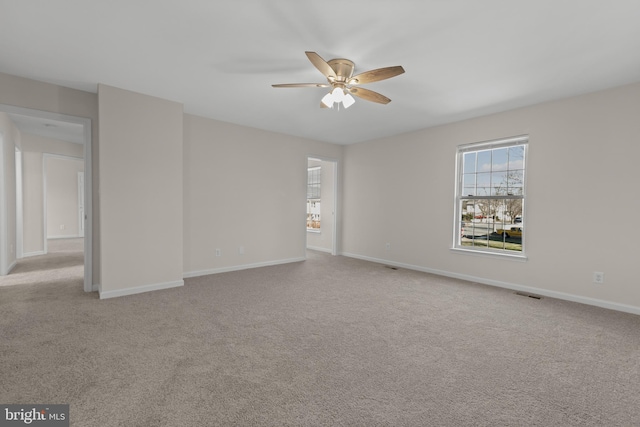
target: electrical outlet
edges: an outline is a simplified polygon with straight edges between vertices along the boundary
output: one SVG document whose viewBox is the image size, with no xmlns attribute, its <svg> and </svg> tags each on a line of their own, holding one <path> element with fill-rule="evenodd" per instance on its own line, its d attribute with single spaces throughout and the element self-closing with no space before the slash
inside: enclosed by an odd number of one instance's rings
<svg viewBox="0 0 640 427">
<path fill-rule="evenodd" d="M 64 230 L 65 229 L 65 225 L 63 224 L 60 225 L 60 230 Z"/>
<path fill-rule="evenodd" d="M 385 243 L 385 250 L 390 251 L 391 249 L 391 244 L 389 243 Z"/>
<path fill-rule="evenodd" d="M 217 248 L 215 250 L 215 255 L 216 257 L 220 257 L 222 254 L 222 253 L 221 249 Z"/>
<path fill-rule="evenodd" d="M 603 284 L 604 282 L 604 273 L 602 272 L 594 272 L 593 275 L 593 283 L 599 284 Z"/>
<path fill-rule="evenodd" d="M 239 255 L 243 255 L 245 252 L 244 246 L 240 246 L 238 251 L 239 253 Z"/>
</svg>

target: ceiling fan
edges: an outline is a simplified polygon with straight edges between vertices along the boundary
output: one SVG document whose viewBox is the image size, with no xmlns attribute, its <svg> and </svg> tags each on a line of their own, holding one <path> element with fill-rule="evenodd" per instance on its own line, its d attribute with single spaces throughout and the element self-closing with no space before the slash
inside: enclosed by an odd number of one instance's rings
<svg viewBox="0 0 640 427">
<path fill-rule="evenodd" d="M 355 102 L 353 95 L 366 100 L 382 104 L 388 104 L 391 100 L 385 96 L 373 91 L 359 87 L 359 85 L 387 79 L 401 74 L 405 72 L 402 66 L 396 66 L 381 68 L 361 73 L 353 76 L 355 63 L 347 59 L 333 59 L 326 61 L 316 53 L 307 51 L 305 53 L 311 62 L 327 79 L 327 83 L 310 83 L 276 84 L 271 86 L 276 88 L 331 87 L 330 92 L 323 97 L 320 104 L 321 108 L 332 108 L 335 102 L 340 106 L 340 102 L 346 109 Z"/>
</svg>

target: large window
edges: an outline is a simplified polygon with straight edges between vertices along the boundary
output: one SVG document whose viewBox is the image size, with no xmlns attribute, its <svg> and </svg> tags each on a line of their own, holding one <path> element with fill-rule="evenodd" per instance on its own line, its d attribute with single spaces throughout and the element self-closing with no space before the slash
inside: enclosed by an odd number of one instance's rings
<svg viewBox="0 0 640 427">
<path fill-rule="evenodd" d="M 525 160 L 528 138 L 526 136 L 460 146 L 457 152 L 457 175 L 455 227 L 454 244 L 455 248 L 502 254 L 524 255 L 525 227 L 524 207 L 525 203 Z"/>
<path fill-rule="evenodd" d="M 307 230 L 320 231 L 321 197 L 321 167 L 317 166 L 308 168 L 307 193 Z"/>
</svg>

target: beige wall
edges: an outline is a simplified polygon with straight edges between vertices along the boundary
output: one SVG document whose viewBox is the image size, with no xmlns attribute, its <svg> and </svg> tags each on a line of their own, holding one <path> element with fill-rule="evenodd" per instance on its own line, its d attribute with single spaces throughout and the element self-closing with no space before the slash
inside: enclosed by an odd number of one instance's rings
<svg viewBox="0 0 640 427">
<path fill-rule="evenodd" d="M 47 238 L 67 238 L 80 236 L 80 224 L 78 192 L 78 173 L 84 173 L 84 160 L 67 157 L 59 157 L 45 156 L 46 190 L 46 212 Z"/>
<path fill-rule="evenodd" d="M 186 277 L 229 270 L 305 259 L 306 207 L 306 184 L 307 156 L 312 155 L 341 159 L 343 147 L 245 127 L 203 118 L 186 114 L 184 124 L 184 237 L 184 269 Z M 215 249 L 221 249 L 221 256 L 215 257 Z M 240 246 L 244 247 L 244 255 L 239 253 Z"/>
<path fill-rule="evenodd" d="M 90 118 L 92 122 L 93 214 L 94 219 L 93 282 L 103 284 L 103 296 L 117 295 L 132 289 L 148 290 L 158 284 L 176 284 L 184 274 L 198 274 L 304 258 L 305 230 L 304 226 L 306 157 L 312 155 L 341 158 L 343 147 L 321 143 L 171 112 L 165 116 L 165 101 L 101 85 L 98 95 L 65 88 L 0 73 L 0 104 Z M 245 210 L 248 202 L 237 197 L 237 191 L 255 195 L 256 185 L 272 197 L 256 196 L 261 201 L 268 223 L 263 227 L 253 213 L 255 205 Z M 194 184 L 185 186 L 184 202 L 176 202 L 176 184 L 182 189 L 182 158 L 171 150 L 181 147 L 183 134 L 185 138 L 184 179 Z M 180 240 L 174 233 L 183 230 L 189 233 L 189 243 L 174 245 L 165 242 Z M 176 275 L 176 263 L 162 261 L 168 258 L 175 259 L 176 252 L 184 266 Z M 201 214 L 213 206 L 222 214 L 215 219 Z M 33 151 L 24 161 L 32 166 L 42 161 Z M 180 128 L 179 144 L 163 144 Z M 145 222 L 136 230 L 131 224 L 133 212 L 142 213 L 133 223 Z M 239 245 L 243 245 L 246 252 L 244 258 L 233 258 L 231 254 L 237 254 Z M 231 180 L 240 170 L 258 173 Z M 209 255 L 219 246 L 224 254 L 215 259 Z M 100 221 L 102 212 L 109 215 L 109 223 L 103 227 Z M 172 208 L 191 216 L 183 222 Z M 128 247 L 127 257 L 116 249 L 137 241 Z M 211 183 L 208 178 L 221 187 L 216 193 L 211 191 Z M 31 199 L 35 205 L 43 198 L 38 195 Z M 168 122 L 169 132 L 157 124 Z M 99 136 L 109 140 L 98 145 Z M 101 264 L 105 262 L 109 265 L 103 273 Z M 106 249 L 110 252 L 103 256 L 100 249 Z M 108 179 L 107 185 L 100 184 L 102 179 Z M 211 162 L 220 166 L 212 170 Z M 167 248 L 169 253 L 157 253 Z M 169 147 L 168 152 L 157 149 Z M 109 239 L 103 245 L 102 237 Z M 244 217 L 248 221 L 235 221 Z M 99 207 L 106 202 L 105 210 Z M 99 148 L 108 154 L 99 153 Z"/>
<path fill-rule="evenodd" d="M 637 196 L 640 123 L 640 83 L 595 93 L 424 130 L 395 137 L 348 146 L 345 151 L 344 208 L 344 252 L 355 256 L 404 264 L 417 268 L 507 286 L 518 286 L 543 291 L 547 294 L 603 305 L 612 304 L 621 309 L 640 310 L 640 289 L 633 266 L 637 262 L 638 252 L 633 230 L 636 215 L 640 210 L 640 200 Z M 482 256 L 465 255 L 452 252 L 456 145 L 523 134 L 530 135 L 527 181 L 526 217 L 526 262 Z M 592 284 L 593 271 L 605 272 L 605 284 Z M 391 242 L 391 251 L 385 251 L 384 242 Z"/>
<path fill-rule="evenodd" d="M 44 197 L 43 156 L 43 152 L 23 152 L 23 253 L 25 257 L 44 254 L 45 249 L 44 234 Z"/>
<path fill-rule="evenodd" d="M 83 145 L 43 137 L 23 132 L 22 137 L 23 165 L 23 248 L 24 256 L 31 256 L 43 254 L 45 250 L 44 230 L 45 218 L 45 213 L 50 211 L 44 207 L 44 200 L 50 201 L 48 195 L 45 199 L 44 174 L 44 153 L 67 156 L 78 157 L 83 157 Z M 47 230 L 48 237 L 62 236 L 48 225 Z M 82 164 L 82 170 L 84 170 L 83 160 L 75 160 Z M 54 215 L 57 207 L 53 205 Z M 77 191 L 77 187 L 73 187 L 73 191 Z M 56 224 L 57 229 L 61 224 Z"/>
<path fill-rule="evenodd" d="M 0 166 L 0 171 L 3 175 L 1 180 L 3 188 L 0 194 L 4 194 L 4 203 L 0 202 L 0 206 L 4 206 L 4 212 L 0 212 L 0 215 L 4 216 L 5 225 L 5 229 L 0 230 L 3 235 L 3 239 L 4 247 L 0 248 L 0 274 L 7 274 L 16 261 L 16 179 L 15 156 L 15 147 L 21 145 L 21 136 L 19 131 L 13 124 L 7 114 L 0 112 L 0 132 L 2 135 L 2 154 L 0 157 L 4 163 Z"/>
<path fill-rule="evenodd" d="M 100 152 L 101 262 L 102 267 L 100 297 L 104 298 L 142 291 L 181 285 L 183 268 L 183 113 L 181 104 L 107 86 L 99 85 Z"/>
<path fill-rule="evenodd" d="M 325 144 L 178 113 L 178 104 L 102 86 L 100 93 L 102 150 L 100 164 L 106 171 L 98 170 L 97 95 L 0 74 L 0 103 L 92 118 L 94 195 L 98 195 L 98 176 L 108 180 L 100 198 L 108 207 L 98 212 L 98 196 L 94 197 L 94 232 L 100 212 L 108 214 L 109 220 L 94 239 L 94 273 L 107 280 L 107 290 L 126 289 L 169 280 L 174 284 L 182 272 L 188 276 L 304 258 L 304 186 L 307 155 L 340 159 L 339 198 L 343 221 L 338 223 L 339 251 L 354 256 L 510 287 L 538 290 L 542 293 L 622 309 L 640 309 L 640 295 L 631 266 L 638 254 L 630 230 L 640 202 L 634 195 L 640 144 L 634 144 L 640 131 L 640 83 L 346 147 Z M 522 134 L 530 135 L 527 199 L 527 262 L 520 262 L 497 258 L 465 255 L 452 252 L 455 158 L 456 145 Z M 135 208 L 142 208 L 143 225 L 137 228 L 129 224 Z M 605 272 L 605 284 L 597 286 L 592 283 L 593 271 Z M 100 236 L 110 239 L 100 246 L 109 250 L 104 256 L 99 252 Z M 262 218 L 256 218 L 256 203 L 262 204 Z M 110 264 L 104 274 L 99 270 L 100 261 Z M 570 224 L 569 231 L 558 232 L 558 225 Z M 131 246 L 121 254 L 115 249 L 123 244 Z M 215 248 L 221 248 L 223 256 L 215 257 Z M 238 254 L 238 246 L 245 246 L 245 255 Z M 391 242 L 391 251 L 385 250 L 384 243 Z M 177 230 L 184 233 L 182 244 Z"/>
<path fill-rule="evenodd" d="M 99 247 L 100 243 L 99 226 L 99 199 L 98 194 L 99 178 L 98 159 L 99 155 L 98 132 L 98 98 L 96 93 L 91 93 L 11 75 L 0 73 L 0 104 L 1 104 L 87 118 L 92 121 L 92 148 L 91 152 L 92 160 L 92 183 L 93 199 L 92 204 L 93 220 L 92 267 L 93 283 L 98 283 L 100 275 L 100 258 Z"/>
<path fill-rule="evenodd" d="M 334 223 L 333 218 L 335 209 L 334 204 L 334 186 L 335 180 L 334 178 L 336 163 L 332 161 L 321 161 L 312 163 L 321 166 L 321 229 L 319 231 L 307 231 L 307 248 L 332 253 L 332 247 L 334 228 Z"/>
</svg>

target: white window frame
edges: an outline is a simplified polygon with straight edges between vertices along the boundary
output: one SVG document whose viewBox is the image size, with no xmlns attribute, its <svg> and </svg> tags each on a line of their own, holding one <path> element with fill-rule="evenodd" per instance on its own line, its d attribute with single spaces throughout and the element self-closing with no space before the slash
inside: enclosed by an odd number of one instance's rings
<svg viewBox="0 0 640 427">
<path fill-rule="evenodd" d="M 462 201 L 492 199 L 521 199 L 523 204 L 521 216 L 521 224 L 525 224 L 526 212 L 526 190 L 529 135 L 523 135 L 502 139 L 472 143 L 458 146 L 456 154 L 456 172 L 454 217 L 453 230 L 453 242 L 452 251 L 461 253 L 502 257 L 520 260 L 526 260 L 525 247 L 526 233 L 523 233 L 521 243 L 523 250 L 519 251 L 478 246 L 462 246 L 462 235 Z M 483 151 L 520 145 L 523 145 L 524 153 L 522 195 L 496 196 L 498 195 L 480 196 L 476 195 L 472 196 L 465 195 L 463 191 L 463 161 L 465 153 Z"/>
</svg>

